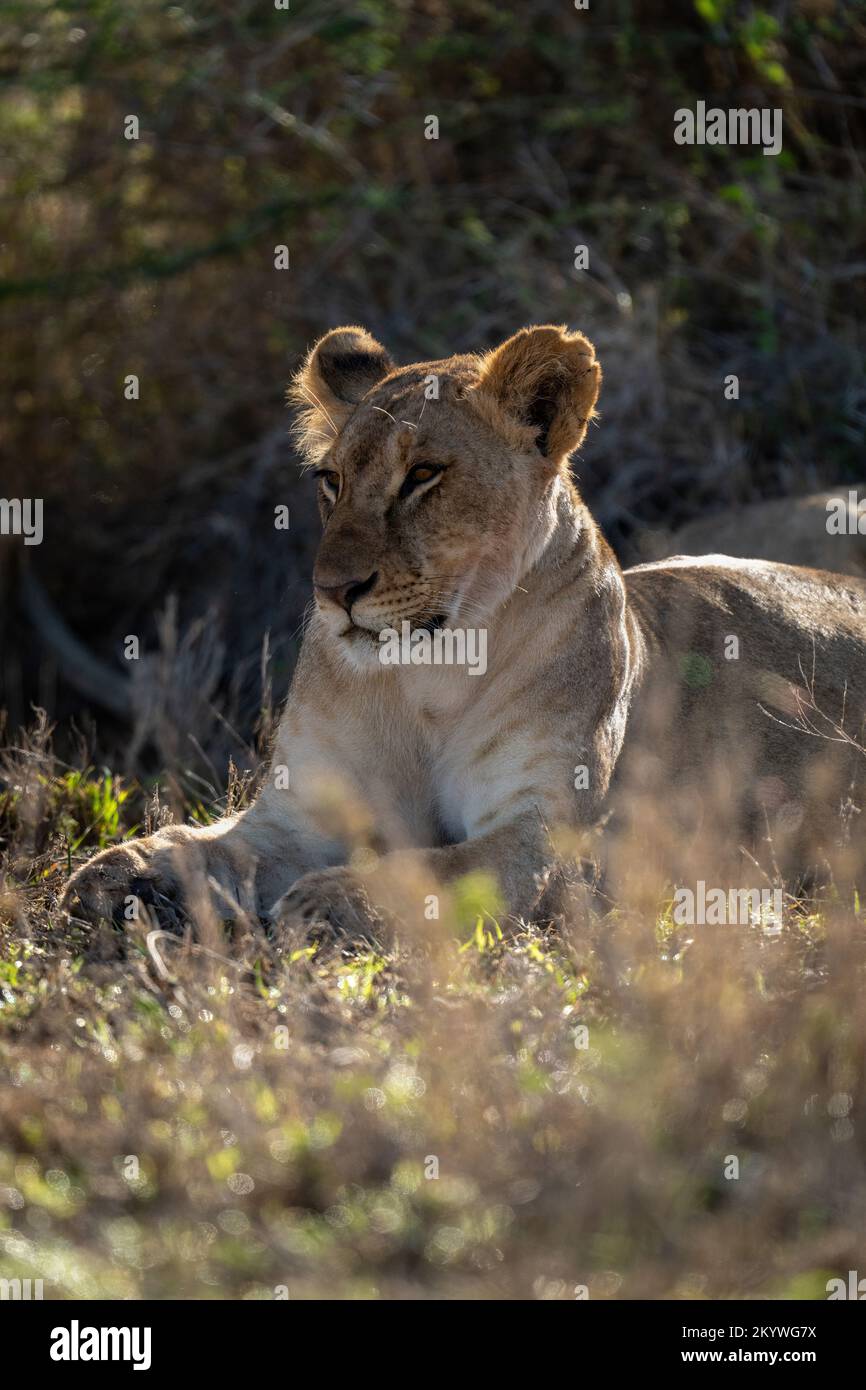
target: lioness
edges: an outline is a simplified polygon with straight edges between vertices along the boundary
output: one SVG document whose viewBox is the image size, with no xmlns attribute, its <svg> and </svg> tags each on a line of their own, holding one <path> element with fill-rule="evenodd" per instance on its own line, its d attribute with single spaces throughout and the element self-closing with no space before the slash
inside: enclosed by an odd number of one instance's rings
<svg viewBox="0 0 866 1390">
<path fill-rule="evenodd" d="M 63 899 L 70 910 L 109 917 L 128 895 L 214 890 L 246 911 L 286 922 L 326 923 L 343 932 L 363 930 L 387 885 L 420 863 L 442 883 L 473 870 L 489 871 L 512 918 L 532 914 L 553 861 L 552 830 L 595 823 L 616 784 L 629 807 L 655 796 L 653 817 L 690 823 L 696 797 L 725 801 L 735 837 L 777 808 L 793 806 L 828 839 L 837 824 L 841 790 L 863 758 L 848 738 L 861 732 L 866 688 L 866 584 L 852 579 L 765 562 L 678 558 L 622 571 L 572 482 L 568 464 L 594 414 L 602 374 L 591 343 L 580 334 L 546 325 L 523 329 L 487 356 L 462 356 L 398 368 L 365 329 L 345 326 L 328 333 L 313 348 L 289 390 L 300 409 L 299 440 L 317 479 L 323 534 L 314 569 L 315 606 L 275 744 L 270 777 L 249 810 L 206 828 L 176 826 L 98 855 L 73 874 Z M 410 635 L 480 627 L 487 633 L 487 670 L 451 665 L 382 664 L 380 634 L 406 622 Z M 384 854 L 363 859 L 363 871 L 344 862 L 353 833 L 372 825 Z M 367 807 L 363 827 L 352 808 Z"/>
</svg>

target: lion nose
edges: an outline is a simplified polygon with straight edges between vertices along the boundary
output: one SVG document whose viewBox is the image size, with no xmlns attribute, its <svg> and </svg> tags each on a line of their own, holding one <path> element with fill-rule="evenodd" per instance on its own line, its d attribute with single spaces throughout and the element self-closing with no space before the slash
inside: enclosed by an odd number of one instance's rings
<svg viewBox="0 0 866 1390">
<path fill-rule="evenodd" d="M 372 590 L 378 578 L 378 572 L 374 572 L 365 579 L 353 579 L 337 583 L 324 584 L 315 580 L 314 585 L 317 595 L 325 597 L 340 606 L 349 614 L 354 603 Z"/>
</svg>

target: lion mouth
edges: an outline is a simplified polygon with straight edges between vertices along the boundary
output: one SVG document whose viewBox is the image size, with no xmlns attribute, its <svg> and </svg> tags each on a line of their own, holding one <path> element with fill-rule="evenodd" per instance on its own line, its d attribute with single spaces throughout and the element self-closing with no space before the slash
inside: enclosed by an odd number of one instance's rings
<svg viewBox="0 0 866 1390">
<path fill-rule="evenodd" d="M 351 621 L 347 627 L 340 632 L 339 636 L 341 640 L 352 641 L 367 641 L 376 645 L 379 640 L 379 632 L 365 627 Z"/>
<path fill-rule="evenodd" d="M 448 615 L 443 612 L 425 617 L 416 617 L 405 619 L 397 619 L 392 622 L 385 623 L 380 627 L 372 629 L 352 621 L 347 625 L 339 635 L 341 639 L 356 642 L 366 640 L 377 645 L 381 640 L 381 634 L 392 631 L 401 631 L 403 622 L 408 622 L 411 631 L 424 631 L 431 635 L 445 626 L 448 621 Z"/>
</svg>

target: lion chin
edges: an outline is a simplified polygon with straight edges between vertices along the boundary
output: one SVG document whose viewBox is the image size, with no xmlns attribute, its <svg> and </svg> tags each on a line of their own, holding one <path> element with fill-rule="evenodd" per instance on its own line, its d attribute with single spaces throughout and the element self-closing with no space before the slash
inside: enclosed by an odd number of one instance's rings
<svg viewBox="0 0 866 1390">
<path fill-rule="evenodd" d="M 355 672 L 373 672 L 381 668 L 380 656 L 381 646 L 379 632 L 351 623 L 336 635 L 336 645 L 340 655 Z"/>
</svg>

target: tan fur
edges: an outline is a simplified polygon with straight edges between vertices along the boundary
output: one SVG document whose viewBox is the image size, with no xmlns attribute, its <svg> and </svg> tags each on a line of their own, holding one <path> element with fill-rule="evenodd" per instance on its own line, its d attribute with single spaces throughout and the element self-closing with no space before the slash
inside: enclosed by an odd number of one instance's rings
<svg viewBox="0 0 866 1390">
<path fill-rule="evenodd" d="M 696 796 L 723 803 L 734 839 L 774 801 L 814 810 L 827 838 L 836 822 L 841 782 L 858 756 L 845 742 L 830 743 L 796 728 L 810 695 L 832 720 L 860 732 L 866 686 L 866 584 L 761 562 L 673 561 L 622 572 L 571 482 L 567 461 L 594 410 L 601 373 L 584 337 L 549 326 L 518 333 L 494 353 L 396 368 L 362 328 L 341 328 L 321 339 L 292 385 L 292 398 L 303 403 L 301 446 L 327 475 L 319 487 L 324 533 L 314 571 L 317 602 L 277 737 L 271 775 L 249 811 L 205 829 L 179 827 L 101 854 L 72 876 L 65 901 L 88 915 L 112 912 L 125 893 L 171 892 L 208 881 L 218 900 L 291 922 L 325 921 L 345 931 L 362 931 L 418 869 L 444 883 L 472 870 L 494 875 L 507 914 L 531 914 L 553 863 L 552 834 L 592 825 L 611 804 L 633 815 L 652 802 L 652 824 L 688 828 Z M 486 629 L 488 669 L 381 665 L 378 633 L 405 620 L 415 632 L 429 623 Z M 445 470 L 401 495 L 416 468 Z M 742 644 L 739 660 L 727 661 L 723 645 L 732 633 Z M 346 856 L 359 841 L 368 847 L 360 866 L 346 867 Z M 837 761 L 823 776 L 827 746 Z"/>
</svg>

